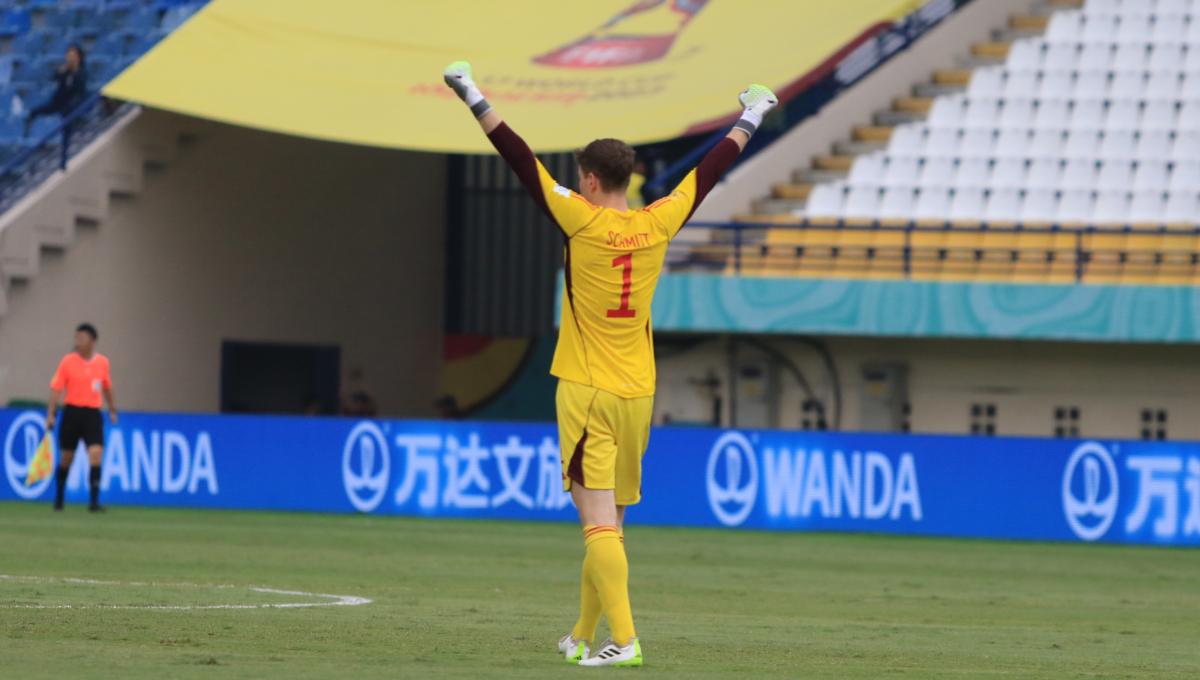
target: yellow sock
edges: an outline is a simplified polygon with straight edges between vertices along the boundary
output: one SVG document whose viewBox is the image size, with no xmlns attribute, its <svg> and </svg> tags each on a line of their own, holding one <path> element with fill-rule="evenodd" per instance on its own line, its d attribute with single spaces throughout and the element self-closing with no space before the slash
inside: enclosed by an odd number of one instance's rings
<svg viewBox="0 0 1200 680">
<path fill-rule="evenodd" d="M 620 531 L 614 526 L 589 526 L 584 529 L 586 551 L 584 570 L 597 592 L 614 641 L 620 645 L 627 645 L 630 639 L 636 636 L 628 593 L 628 565 Z"/>
<path fill-rule="evenodd" d="M 586 565 L 581 574 L 580 597 L 580 614 L 572 632 L 572 637 L 577 640 L 594 641 L 595 631 L 602 613 L 602 606 L 596 586 L 591 580 Z M 618 530 L 622 546 L 624 543 L 623 533 Z M 585 527 L 585 532 L 596 527 L 592 525 Z"/>
</svg>

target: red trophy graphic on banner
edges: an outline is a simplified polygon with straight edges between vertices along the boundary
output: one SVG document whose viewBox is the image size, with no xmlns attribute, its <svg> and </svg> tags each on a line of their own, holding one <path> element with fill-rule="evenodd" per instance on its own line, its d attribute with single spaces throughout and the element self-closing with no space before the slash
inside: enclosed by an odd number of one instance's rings
<svg viewBox="0 0 1200 680">
<path fill-rule="evenodd" d="M 603 68 L 638 64 L 656 60 L 665 56 L 682 30 L 706 4 L 709 0 L 641 0 L 611 19 L 602 26 L 579 40 L 533 59 L 538 64 L 566 68 Z"/>
</svg>

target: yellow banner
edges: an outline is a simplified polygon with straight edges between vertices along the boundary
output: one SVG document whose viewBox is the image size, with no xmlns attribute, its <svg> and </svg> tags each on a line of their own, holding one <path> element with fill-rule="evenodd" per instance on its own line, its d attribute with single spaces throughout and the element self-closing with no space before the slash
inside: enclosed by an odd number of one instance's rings
<svg viewBox="0 0 1200 680">
<path fill-rule="evenodd" d="M 440 81 L 444 65 L 459 58 L 472 62 L 477 81 L 493 106 L 539 151 L 573 149 L 597 137 L 620 137 L 632 143 L 659 141 L 721 125 L 737 108 L 736 93 L 753 81 L 786 91 L 871 28 L 902 16 L 920 3 L 914 0 L 461 0 L 454 2 L 403 0 L 215 0 L 105 88 L 105 95 L 218 121 L 315 138 L 375 146 L 443 152 L 491 152 L 466 111 Z"/>
</svg>

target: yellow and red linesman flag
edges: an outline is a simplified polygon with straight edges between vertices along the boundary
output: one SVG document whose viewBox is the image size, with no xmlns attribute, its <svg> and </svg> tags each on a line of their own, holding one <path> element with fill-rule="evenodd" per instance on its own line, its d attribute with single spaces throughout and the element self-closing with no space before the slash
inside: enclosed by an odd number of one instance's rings
<svg viewBox="0 0 1200 680">
<path fill-rule="evenodd" d="M 29 463 L 25 486 L 29 487 L 50 476 L 53 468 L 52 439 L 51 434 L 47 432 L 37 449 L 33 460 Z"/>
</svg>

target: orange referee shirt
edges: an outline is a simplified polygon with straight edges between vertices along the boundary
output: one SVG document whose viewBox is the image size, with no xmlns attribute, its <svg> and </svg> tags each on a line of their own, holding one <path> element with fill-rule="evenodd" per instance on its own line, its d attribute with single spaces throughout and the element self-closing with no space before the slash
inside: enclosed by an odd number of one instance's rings
<svg viewBox="0 0 1200 680">
<path fill-rule="evenodd" d="M 102 404 L 102 388 L 112 388 L 109 360 L 101 353 L 94 353 L 91 359 L 85 359 L 76 352 L 72 352 L 63 357 L 50 382 L 50 388 L 57 391 L 65 390 L 65 404 L 70 406 L 92 408 L 100 408 Z"/>
</svg>

